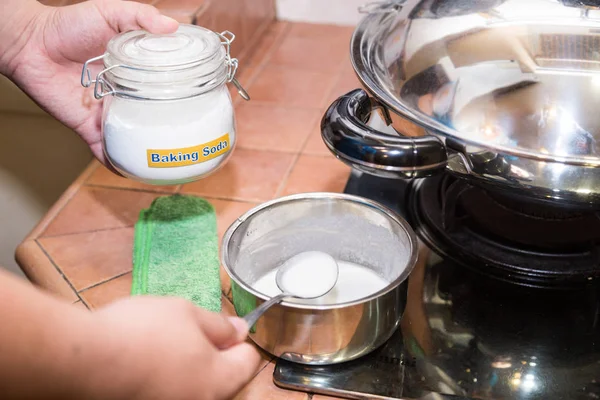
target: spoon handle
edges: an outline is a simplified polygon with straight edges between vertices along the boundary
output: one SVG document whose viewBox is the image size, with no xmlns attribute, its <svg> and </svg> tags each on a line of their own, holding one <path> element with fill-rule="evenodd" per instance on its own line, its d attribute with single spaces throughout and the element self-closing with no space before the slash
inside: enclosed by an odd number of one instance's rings
<svg viewBox="0 0 600 400">
<path fill-rule="evenodd" d="M 270 307 L 283 301 L 287 297 L 291 296 L 285 293 L 280 294 L 280 295 L 273 297 L 269 300 L 265 302 L 248 314 L 243 318 L 247 323 L 250 329 L 255 325 L 258 320 Z"/>
</svg>

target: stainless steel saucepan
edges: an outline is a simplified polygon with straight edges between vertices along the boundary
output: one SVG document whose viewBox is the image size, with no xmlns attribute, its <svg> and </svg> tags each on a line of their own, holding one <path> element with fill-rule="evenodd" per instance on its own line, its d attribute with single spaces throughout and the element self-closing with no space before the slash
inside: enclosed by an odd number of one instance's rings
<svg viewBox="0 0 600 400">
<path fill-rule="evenodd" d="M 310 193 L 281 198 L 259 206 L 239 218 L 226 232 L 221 249 L 223 266 L 231 279 L 231 296 L 237 314 L 243 317 L 269 299 L 269 294 L 259 292 L 253 287 L 259 279 L 296 254 L 306 251 L 320 251 L 330 254 L 339 261 L 347 261 L 369 268 L 390 283 L 383 289 L 352 301 L 336 304 L 316 304 L 302 300 L 284 302 L 269 309 L 250 330 L 250 337 L 255 343 L 271 354 L 295 362 L 307 364 L 333 364 L 351 360 L 367 354 L 387 341 L 397 328 L 406 304 L 407 279 L 417 260 L 417 239 L 409 225 L 388 209 L 374 202 L 350 195 L 327 193 Z"/>
<path fill-rule="evenodd" d="M 493 188 L 514 189 L 518 194 L 585 207 L 600 208 L 600 96 L 600 11 L 593 1 L 525 0 L 398 0 L 373 3 L 356 29 L 351 42 L 351 57 L 355 71 L 372 98 L 364 90 L 356 90 L 336 99 L 322 120 L 322 136 L 329 149 L 343 161 L 363 171 L 388 177 L 415 178 L 446 171 Z M 376 107 L 384 110 L 383 114 L 399 135 L 384 133 L 367 126 L 369 116 Z"/>
</svg>

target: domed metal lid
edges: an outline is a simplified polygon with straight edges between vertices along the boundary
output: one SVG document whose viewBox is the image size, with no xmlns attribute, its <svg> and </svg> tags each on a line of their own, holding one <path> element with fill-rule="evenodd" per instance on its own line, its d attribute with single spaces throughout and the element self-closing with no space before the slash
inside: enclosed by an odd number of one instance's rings
<svg viewBox="0 0 600 400">
<path fill-rule="evenodd" d="M 457 139 L 467 144 L 527 158 L 576 165 L 600 167 L 600 79 L 600 10 L 583 5 L 586 1 L 528 0 L 409 0 L 382 2 L 371 8 L 354 33 L 351 46 L 354 68 L 367 89 L 390 109 L 436 134 Z"/>
</svg>

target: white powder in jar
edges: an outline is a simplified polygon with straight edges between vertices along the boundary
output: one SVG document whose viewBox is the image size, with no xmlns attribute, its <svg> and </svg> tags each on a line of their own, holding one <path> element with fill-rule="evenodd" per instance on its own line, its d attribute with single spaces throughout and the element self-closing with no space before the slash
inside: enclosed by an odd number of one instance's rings
<svg viewBox="0 0 600 400">
<path fill-rule="evenodd" d="M 152 184 L 162 185 L 186 183 L 206 176 L 215 171 L 226 162 L 235 144 L 235 120 L 232 102 L 227 86 L 223 85 L 201 95 L 184 99 L 161 101 L 143 101 L 111 96 L 105 98 L 103 123 L 104 151 L 111 164 L 124 175 L 130 178 Z"/>
</svg>

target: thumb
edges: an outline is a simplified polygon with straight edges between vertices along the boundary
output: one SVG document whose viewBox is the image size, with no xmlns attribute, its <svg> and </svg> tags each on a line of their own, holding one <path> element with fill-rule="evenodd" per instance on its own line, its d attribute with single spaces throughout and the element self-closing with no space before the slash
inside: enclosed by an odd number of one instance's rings
<svg viewBox="0 0 600 400">
<path fill-rule="evenodd" d="M 220 352 L 219 357 L 219 361 L 216 366 L 215 377 L 220 386 L 222 398 L 231 398 L 239 392 L 257 373 L 261 358 L 257 350 L 253 345 L 244 342 Z"/>
<path fill-rule="evenodd" d="M 159 10 L 152 6 L 132 1 L 114 0 L 96 0 L 95 2 L 99 10 L 111 28 L 117 32 L 121 32 L 142 29 L 154 34 L 163 34 L 172 33 L 176 31 L 179 25 L 177 21 L 169 17 L 160 14 Z"/>
</svg>

